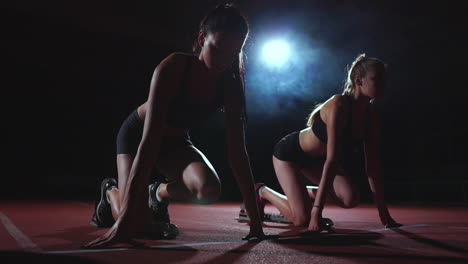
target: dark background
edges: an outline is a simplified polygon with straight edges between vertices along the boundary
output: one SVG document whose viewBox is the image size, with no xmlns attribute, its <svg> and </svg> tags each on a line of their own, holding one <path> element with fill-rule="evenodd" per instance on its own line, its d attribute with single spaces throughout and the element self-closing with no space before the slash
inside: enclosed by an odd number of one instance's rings
<svg viewBox="0 0 468 264">
<path fill-rule="evenodd" d="M 2 99 L 4 107 L 2 125 L 3 170 L 0 199 L 95 199 L 101 179 L 116 176 L 115 159 L 115 139 L 121 123 L 134 108 L 145 101 L 153 68 L 172 51 L 190 51 L 200 18 L 219 1 L 175 1 L 142 1 L 123 4 L 107 1 L 25 1 L 4 3 L 2 39 Z M 271 30 L 289 18 L 301 18 L 301 23 L 295 22 L 296 30 L 317 40 L 326 47 L 339 71 L 324 75 L 331 89 L 315 97 L 283 97 L 275 103 L 280 107 L 286 101 L 296 107 L 282 108 L 288 110 L 264 113 L 255 109 L 255 90 L 247 88 L 249 120 L 247 131 L 247 145 L 256 182 L 264 182 L 279 190 L 270 160 L 274 144 L 287 133 L 304 128 L 304 120 L 313 105 L 340 91 L 344 75 L 343 68 L 362 52 L 385 61 L 389 66 L 389 87 L 385 99 L 378 104 L 384 122 L 382 155 L 387 196 L 390 202 L 467 203 L 468 180 L 466 154 L 468 128 L 465 115 L 467 81 L 466 52 L 466 9 L 457 1 L 431 3 L 424 1 L 278 1 L 236 1 L 250 22 L 251 36 L 246 46 L 247 56 L 256 44 L 254 38 L 266 30 Z M 219 173 L 223 186 L 222 201 L 240 201 L 240 194 L 227 163 L 223 121 L 221 112 L 191 132 L 192 140 L 208 157 Z M 364 202 L 370 200 L 365 177 L 356 176 L 356 180 L 362 189 Z M 326 69 L 330 61 L 318 61 L 319 69 Z M 358 157 L 354 164 L 361 164 L 363 160 Z M 356 175 L 363 171 L 356 165 Z"/>
</svg>

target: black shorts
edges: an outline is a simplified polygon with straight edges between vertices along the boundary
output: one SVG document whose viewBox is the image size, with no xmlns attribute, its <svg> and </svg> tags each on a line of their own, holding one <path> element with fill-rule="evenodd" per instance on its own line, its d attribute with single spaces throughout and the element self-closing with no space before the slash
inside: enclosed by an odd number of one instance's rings
<svg viewBox="0 0 468 264">
<path fill-rule="evenodd" d="M 313 157 L 309 156 L 304 152 L 300 146 L 299 141 L 299 131 L 296 131 L 287 135 L 278 142 L 274 147 L 273 156 L 280 160 L 285 161 L 296 163 L 299 167 L 303 168 L 307 168 L 314 167 L 319 165 L 323 165 L 325 158 L 323 157 Z"/>
<path fill-rule="evenodd" d="M 139 116 L 136 109 L 126 119 L 121 126 L 117 136 L 117 140 L 116 144 L 117 150 L 117 154 L 129 154 L 135 156 L 137 152 L 142 136 L 143 132 L 144 122 Z M 158 158 L 158 160 L 162 160 L 173 152 L 178 151 L 182 149 L 192 148 L 193 146 L 188 134 L 182 136 L 166 136 L 162 138 Z M 158 174 L 158 172 L 156 171 L 153 173 Z"/>
</svg>

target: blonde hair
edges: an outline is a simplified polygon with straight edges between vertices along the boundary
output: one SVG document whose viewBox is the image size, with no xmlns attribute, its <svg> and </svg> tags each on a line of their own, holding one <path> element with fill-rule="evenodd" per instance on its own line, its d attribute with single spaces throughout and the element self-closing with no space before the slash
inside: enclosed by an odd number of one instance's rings
<svg viewBox="0 0 468 264">
<path fill-rule="evenodd" d="M 342 93 L 344 95 L 352 96 L 355 92 L 355 85 L 354 80 L 356 76 L 365 77 L 369 69 L 369 68 L 378 67 L 386 68 L 386 66 L 380 59 L 370 57 L 366 57 L 366 53 L 362 53 L 357 56 L 350 66 L 348 65 L 346 69 L 347 73 L 346 79 L 344 83 L 344 89 Z M 307 126 L 311 127 L 315 119 L 315 115 L 322 107 L 324 103 L 321 103 L 316 105 L 314 109 L 310 114 L 307 119 Z"/>
<path fill-rule="evenodd" d="M 315 114 L 322 108 L 323 104 L 324 103 L 318 103 L 320 104 L 316 104 L 316 106 L 315 106 L 313 111 L 310 114 L 307 119 L 307 121 L 306 125 L 309 127 L 311 127 L 315 119 Z"/>
</svg>

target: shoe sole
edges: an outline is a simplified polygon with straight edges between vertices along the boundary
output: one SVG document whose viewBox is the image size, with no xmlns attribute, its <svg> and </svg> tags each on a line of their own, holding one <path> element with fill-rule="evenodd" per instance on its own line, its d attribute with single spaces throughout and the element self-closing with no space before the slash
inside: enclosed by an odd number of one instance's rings
<svg viewBox="0 0 468 264">
<path fill-rule="evenodd" d="M 148 192 L 149 196 L 148 203 L 149 208 L 151 208 L 152 210 L 153 204 L 153 199 L 151 190 L 154 184 L 150 184 L 148 187 Z"/>
<path fill-rule="evenodd" d="M 105 191 L 104 192 L 104 187 L 107 182 L 111 181 L 113 180 L 109 180 L 107 181 L 103 181 L 101 184 L 101 195 L 100 200 L 96 208 L 96 209 L 100 207 L 103 202 L 105 203 L 107 199 L 106 194 L 107 190 Z M 99 218 L 99 214 L 96 213 L 96 218 L 98 222 L 97 225 L 99 225 L 99 223 L 103 224 L 103 223 L 102 219 Z"/>
</svg>

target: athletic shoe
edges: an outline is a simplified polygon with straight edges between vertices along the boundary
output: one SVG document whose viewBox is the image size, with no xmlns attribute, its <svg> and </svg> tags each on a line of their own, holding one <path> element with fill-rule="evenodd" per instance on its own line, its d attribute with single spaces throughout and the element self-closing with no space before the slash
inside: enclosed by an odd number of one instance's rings
<svg viewBox="0 0 468 264">
<path fill-rule="evenodd" d="M 174 238 L 180 233 L 176 225 L 170 223 L 170 219 L 168 211 L 168 207 L 169 203 L 167 202 L 159 202 L 156 197 L 156 193 L 159 186 L 162 182 L 156 182 L 153 184 L 149 184 L 150 206 L 152 210 L 151 237 L 155 237 Z"/>
<path fill-rule="evenodd" d="M 161 182 L 155 182 L 154 184 L 150 184 L 149 186 L 150 200 L 150 204 L 152 211 L 152 215 L 153 219 L 151 219 L 155 222 L 162 223 L 170 223 L 170 218 L 168 212 L 168 207 L 169 203 L 167 202 L 159 202 L 156 197 L 156 192 Z"/>
<path fill-rule="evenodd" d="M 117 187 L 117 181 L 113 178 L 107 178 L 102 181 L 101 186 L 101 192 L 100 199 L 96 206 L 91 222 L 91 224 L 100 227 L 111 227 L 115 222 L 112 213 L 111 207 L 107 199 L 107 191 L 113 187 Z"/>
</svg>

